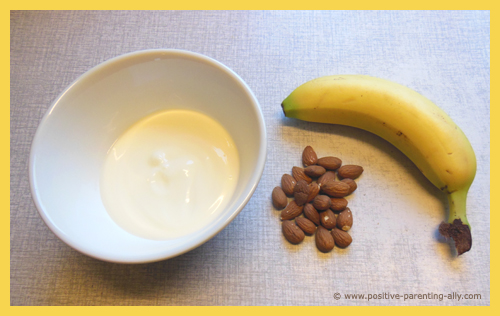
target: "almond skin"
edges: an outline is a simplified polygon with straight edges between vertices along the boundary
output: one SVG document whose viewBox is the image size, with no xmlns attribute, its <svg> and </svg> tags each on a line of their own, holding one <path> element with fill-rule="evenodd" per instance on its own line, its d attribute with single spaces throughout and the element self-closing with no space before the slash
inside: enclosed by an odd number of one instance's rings
<svg viewBox="0 0 500 316">
<path fill-rule="evenodd" d="M 346 183 L 350 186 L 349 194 L 353 193 L 357 188 L 357 184 L 353 179 L 349 178 L 345 178 L 340 181 Z"/>
<path fill-rule="evenodd" d="M 320 190 L 320 188 L 318 184 L 314 182 L 313 181 L 310 185 L 309 183 L 309 195 L 307 200 L 307 204 L 308 203 L 314 200 L 315 197 L 319 194 Z"/>
<path fill-rule="evenodd" d="M 282 231 L 284 236 L 289 242 L 293 244 L 297 244 L 303 241 L 305 237 L 305 235 L 303 231 L 293 222 L 289 220 L 286 220 L 282 222 Z"/>
<path fill-rule="evenodd" d="M 362 174 L 364 170 L 361 166 L 355 165 L 344 165 L 338 169 L 338 173 L 339 177 L 344 178 L 356 179 L 357 178 Z"/>
<path fill-rule="evenodd" d="M 349 246 L 352 242 L 352 238 L 348 233 L 337 228 L 333 228 L 335 229 L 332 229 L 331 234 L 333 238 L 336 245 L 341 248 L 345 248 Z"/>
<path fill-rule="evenodd" d="M 323 167 L 327 170 L 335 170 L 341 167 L 342 163 L 341 159 L 334 157 L 328 156 L 330 157 L 323 157 L 318 159 L 317 163 L 318 165 Z"/>
<path fill-rule="evenodd" d="M 300 206 L 305 204 L 307 201 L 309 196 L 310 190 L 310 188 L 307 182 L 303 180 L 299 180 L 296 185 L 294 189 L 294 196 L 296 204 Z"/>
<path fill-rule="evenodd" d="M 293 196 L 293 192 L 297 182 L 294 177 L 288 174 L 284 174 L 281 179 L 281 186 L 284 192 L 287 196 Z"/>
<path fill-rule="evenodd" d="M 336 177 L 336 176 L 335 172 L 331 171 L 328 171 L 320 177 L 317 181 L 317 182 L 320 187 L 324 184 L 331 181 L 335 181 Z"/>
<path fill-rule="evenodd" d="M 297 205 L 295 201 L 291 201 L 287 206 L 286 208 L 282 210 L 281 215 L 281 219 L 284 220 L 288 220 L 292 219 L 301 215 L 303 210 L 304 206 L 301 206 Z"/>
<path fill-rule="evenodd" d="M 321 211 L 327 210 L 330 208 L 331 204 L 331 202 L 330 197 L 329 197 L 325 195 L 317 195 L 313 201 L 313 205 L 316 210 Z"/>
<path fill-rule="evenodd" d="M 325 173 L 326 173 L 326 169 L 323 167 L 316 165 L 312 165 L 307 167 L 304 169 L 305 174 L 312 178 L 317 178 L 321 176 Z"/>
<path fill-rule="evenodd" d="M 344 197 L 348 195 L 350 190 L 350 186 L 346 183 L 339 181 L 330 181 L 321 185 L 321 191 L 331 197 L 335 197 L 339 198 Z"/>
<path fill-rule="evenodd" d="M 331 205 L 330 209 L 334 211 L 342 211 L 347 208 L 348 202 L 345 198 L 331 198 Z"/>
<path fill-rule="evenodd" d="M 280 210 L 286 207 L 288 203 L 287 197 L 283 191 L 281 187 L 275 187 L 272 192 L 272 202 L 275 208 L 279 210 Z"/>
<path fill-rule="evenodd" d="M 324 228 L 329 229 L 335 228 L 336 226 L 336 219 L 335 214 L 330 210 L 326 210 L 328 211 L 322 212 L 320 214 L 320 218 L 321 224 Z"/>
<path fill-rule="evenodd" d="M 316 225 L 310 220 L 304 217 L 297 217 L 295 220 L 299 228 L 303 230 L 306 234 L 311 235 L 316 231 Z"/>
<path fill-rule="evenodd" d="M 312 179 L 308 176 L 305 173 L 303 168 L 298 167 L 294 166 L 292 169 L 292 174 L 296 181 L 303 180 L 304 180 L 308 183 L 312 183 Z"/>
<path fill-rule="evenodd" d="M 319 225 L 316 231 L 315 240 L 317 248 L 322 252 L 326 253 L 331 251 L 334 247 L 335 243 L 333 237 L 327 229 Z"/>
<path fill-rule="evenodd" d="M 317 225 L 320 225 L 320 216 L 318 212 L 314 207 L 312 204 L 308 203 L 303 207 L 304 216 L 307 218 Z"/>
<path fill-rule="evenodd" d="M 316 153 L 311 146 L 306 146 L 304 150 L 302 155 L 302 159 L 304 166 L 316 165 L 318 158 Z"/>
<path fill-rule="evenodd" d="M 353 224 L 353 218 L 351 210 L 347 207 L 345 210 L 340 213 L 336 220 L 337 228 L 342 229 L 340 230 L 346 231 L 350 230 Z"/>
</svg>

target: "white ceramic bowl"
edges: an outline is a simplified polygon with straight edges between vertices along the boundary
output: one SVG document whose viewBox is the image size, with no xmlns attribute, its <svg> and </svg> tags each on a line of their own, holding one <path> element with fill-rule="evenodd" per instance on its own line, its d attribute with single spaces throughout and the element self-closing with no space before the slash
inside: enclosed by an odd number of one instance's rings
<svg viewBox="0 0 500 316">
<path fill-rule="evenodd" d="M 244 207 L 254 192 L 262 174 L 266 157 L 266 134 L 264 120 L 258 101 L 243 80 L 226 66 L 206 56 L 182 50 L 147 50 L 127 54 L 109 60 L 88 71 L 74 82 L 55 100 L 40 123 L 32 144 L 29 171 L 32 195 L 38 211 L 49 228 L 61 239 L 76 250 L 92 257 L 107 261 L 125 263 L 141 263 L 162 260 L 182 254 L 208 241 L 230 223 Z M 219 216 L 191 235 L 172 240 L 158 241 L 139 238 L 123 230 L 109 216 L 101 200 L 99 185 L 101 168 L 107 152 L 118 137 L 128 128 L 142 118 L 152 113 L 169 109 L 182 109 L 199 111 L 217 120 L 231 135 L 238 149 L 240 160 L 240 170 L 238 183 L 228 205 Z"/>
</svg>

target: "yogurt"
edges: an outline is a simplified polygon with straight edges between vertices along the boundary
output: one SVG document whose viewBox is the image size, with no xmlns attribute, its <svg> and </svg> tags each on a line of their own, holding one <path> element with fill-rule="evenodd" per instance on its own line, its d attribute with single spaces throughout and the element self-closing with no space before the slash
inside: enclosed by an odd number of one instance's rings
<svg viewBox="0 0 500 316">
<path fill-rule="evenodd" d="M 235 189 L 238 178 L 239 166 L 239 158 L 237 149 L 229 133 L 215 120 L 199 112 L 183 110 L 170 110 L 151 115 L 141 120 L 128 129 L 113 145 L 108 152 L 103 166 L 100 184 L 100 190 L 103 203 L 112 219 L 126 231 L 140 237 L 157 240 L 174 239 L 199 230 L 226 207 Z"/>
</svg>

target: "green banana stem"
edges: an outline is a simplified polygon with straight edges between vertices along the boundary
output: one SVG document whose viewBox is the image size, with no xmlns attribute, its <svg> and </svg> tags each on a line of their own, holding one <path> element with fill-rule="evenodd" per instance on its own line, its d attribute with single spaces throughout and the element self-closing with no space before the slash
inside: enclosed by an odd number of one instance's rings
<svg viewBox="0 0 500 316">
<path fill-rule="evenodd" d="M 466 217 L 466 206 L 467 190 L 459 190 L 447 195 L 449 203 L 449 217 L 448 222 L 451 223 L 456 219 L 461 219 L 464 224 L 469 225 L 468 221 Z"/>
<path fill-rule="evenodd" d="M 472 245 L 472 237 L 469 223 L 466 216 L 466 201 L 468 190 L 468 188 L 456 191 L 447 195 L 449 203 L 449 214 L 448 223 L 443 222 L 439 227 L 439 231 L 444 237 L 451 238 L 454 240 L 458 255 L 460 255 L 470 250 Z"/>
</svg>

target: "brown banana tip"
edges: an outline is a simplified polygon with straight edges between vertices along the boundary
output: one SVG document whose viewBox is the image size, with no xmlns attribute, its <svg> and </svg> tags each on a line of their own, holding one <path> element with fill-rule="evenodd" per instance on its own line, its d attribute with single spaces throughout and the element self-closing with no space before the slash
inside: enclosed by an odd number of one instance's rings
<svg viewBox="0 0 500 316">
<path fill-rule="evenodd" d="M 440 234 L 447 238 L 451 238 L 454 240 L 456 249 L 459 256 L 466 252 L 470 250 L 472 245 L 472 239 L 470 230 L 469 226 L 462 223 L 461 219 L 456 219 L 451 223 L 446 223 L 444 222 L 440 224 L 439 229 Z"/>
</svg>

